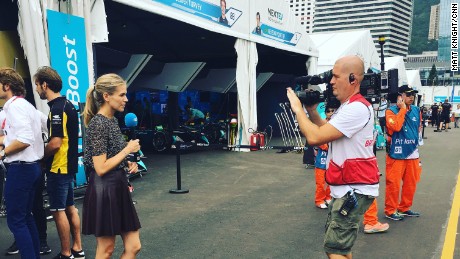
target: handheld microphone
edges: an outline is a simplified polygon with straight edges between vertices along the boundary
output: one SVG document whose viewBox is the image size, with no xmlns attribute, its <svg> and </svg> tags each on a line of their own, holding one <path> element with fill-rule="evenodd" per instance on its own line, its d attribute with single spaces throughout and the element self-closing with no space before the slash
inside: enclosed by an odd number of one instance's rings
<svg viewBox="0 0 460 259">
<path fill-rule="evenodd" d="M 138 119 L 136 115 L 133 113 L 127 113 L 125 116 L 124 120 L 125 122 L 125 126 L 129 128 L 130 136 L 127 136 L 131 139 L 136 139 L 135 127 L 137 127 L 138 123 Z"/>
<path fill-rule="evenodd" d="M 132 128 L 130 127 L 136 127 L 138 124 L 138 120 L 137 116 L 133 113 L 128 113 L 125 115 L 125 119 L 124 119 L 126 127 Z"/>
<path fill-rule="evenodd" d="M 125 122 L 125 126 L 129 128 L 130 128 L 130 135 L 129 137 L 131 140 L 136 139 L 136 135 L 135 128 L 138 124 L 138 120 L 137 116 L 133 113 L 127 113 L 124 120 Z M 136 153 L 130 153 L 128 156 L 128 161 L 134 162 L 138 162 L 140 161 L 140 157 L 139 152 L 134 152 Z"/>
</svg>

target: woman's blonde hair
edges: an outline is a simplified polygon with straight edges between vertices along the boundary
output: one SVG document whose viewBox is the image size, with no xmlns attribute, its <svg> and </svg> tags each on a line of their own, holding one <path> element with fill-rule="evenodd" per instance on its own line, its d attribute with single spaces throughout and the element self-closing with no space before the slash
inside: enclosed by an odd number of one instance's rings
<svg viewBox="0 0 460 259">
<path fill-rule="evenodd" d="M 117 87 L 126 84 L 125 82 L 119 75 L 111 73 L 112 74 L 106 74 L 99 77 L 96 82 L 95 85 L 89 88 L 86 95 L 86 103 L 85 108 L 83 113 L 85 126 L 87 126 L 91 120 L 99 110 L 104 103 L 105 102 L 103 96 L 104 92 L 112 96 L 115 92 Z"/>
</svg>

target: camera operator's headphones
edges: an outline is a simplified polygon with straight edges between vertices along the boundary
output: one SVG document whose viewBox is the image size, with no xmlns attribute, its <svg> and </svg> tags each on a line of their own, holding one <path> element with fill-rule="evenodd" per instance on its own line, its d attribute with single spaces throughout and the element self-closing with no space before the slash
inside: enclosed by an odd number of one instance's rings
<svg viewBox="0 0 460 259">
<path fill-rule="evenodd" d="M 351 84 L 354 80 L 355 82 L 355 77 L 353 73 L 350 73 L 349 76 L 349 81 Z"/>
</svg>

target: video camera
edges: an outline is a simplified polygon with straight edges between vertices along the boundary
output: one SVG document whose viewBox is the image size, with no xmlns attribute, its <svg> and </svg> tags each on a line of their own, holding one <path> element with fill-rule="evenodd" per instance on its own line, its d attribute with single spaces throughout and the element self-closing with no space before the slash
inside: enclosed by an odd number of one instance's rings
<svg viewBox="0 0 460 259">
<path fill-rule="evenodd" d="M 332 78 L 332 69 L 325 72 L 317 75 L 310 75 L 298 77 L 295 79 L 295 83 L 302 86 L 302 91 L 296 91 L 296 94 L 303 104 L 307 106 L 310 106 L 317 103 L 326 101 L 331 102 L 335 97 L 332 93 L 332 86 L 330 82 Z M 318 90 L 312 89 L 313 86 L 317 86 L 320 84 L 326 84 L 326 90 L 322 92 Z"/>
<path fill-rule="evenodd" d="M 327 102 L 330 107 L 335 108 L 339 107 L 340 103 L 333 94 L 331 82 L 332 76 L 332 70 L 329 70 L 317 75 L 309 75 L 295 78 L 295 84 L 301 85 L 302 89 L 301 91 L 296 91 L 296 94 L 304 105 L 309 106 L 321 102 Z M 392 70 L 388 71 L 384 71 L 381 73 L 365 73 L 362 81 L 360 85 L 360 94 L 364 96 L 370 103 L 377 103 L 380 101 L 380 97 L 386 94 L 391 95 L 397 94 L 398 88 L 397 81 L 398 83 L 398 75 L 397 70 Z M 320 84 L 326 84 L 326 89 L 322 92 L 312 89 L 313 86 L 317 86 Z"/>
</svg>

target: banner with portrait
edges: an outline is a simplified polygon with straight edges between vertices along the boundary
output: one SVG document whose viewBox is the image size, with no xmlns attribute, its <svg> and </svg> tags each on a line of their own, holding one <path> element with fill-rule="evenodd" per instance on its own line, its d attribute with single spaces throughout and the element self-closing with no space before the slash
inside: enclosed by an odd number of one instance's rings
<svg viewBox="0 0 460 259">
<path fill-rule="evenodd" d="M 306 28 L 302 26 L 298 17 L 291 10 L 288 3 L 284 1 L 274 0 L 252 0 L 250 3 L 250 40 L 262 44 L 298 53 L 315 56 L 318 55 L 316 48 L 306 32 Z"/>
<path fill-rule="evenodd" d="M 117 2 L 174 19 L 211 31 L 239 38 L 248 39 L 249 22 L 246 14 L 249 10 L 249 1 L 243 0 L 114 0 Z"/>
<path fill-rule="evenodd" d="M 114 1 L 146 11 L 181 21 L 207 30 L 266 45 L 276 48 L 311 56 L 318 56 L 317 50 L 310 38 L 306 32 L 306 28 L 302 27 L 300 21 L 291 10 L 288 2 L 276 0 L 165 0 L 114 0 Z"/>
</svg>

